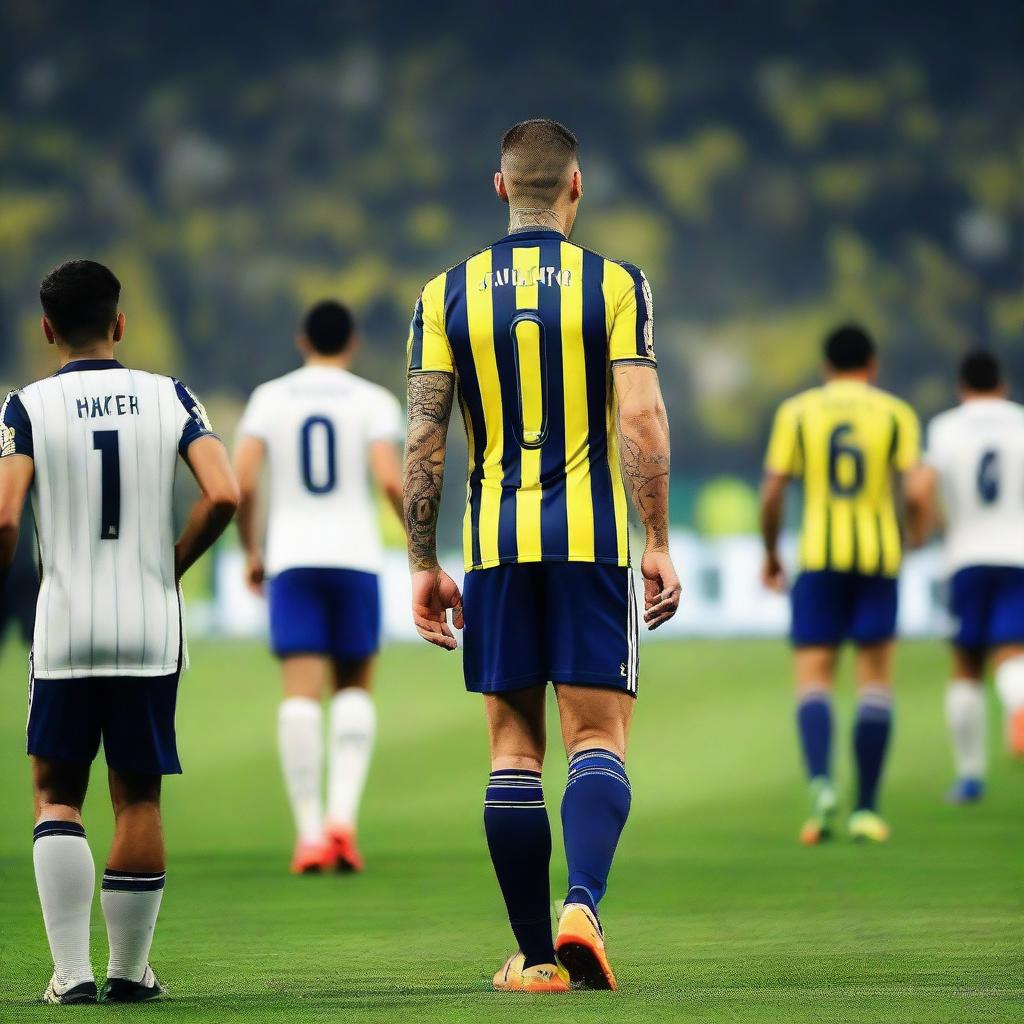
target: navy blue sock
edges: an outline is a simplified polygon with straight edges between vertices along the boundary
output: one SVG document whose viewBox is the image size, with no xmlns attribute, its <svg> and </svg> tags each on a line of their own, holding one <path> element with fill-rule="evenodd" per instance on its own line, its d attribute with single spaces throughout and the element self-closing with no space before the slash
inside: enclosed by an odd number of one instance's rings
<svg viewBox="0 0 1024 1024">
<path fill-rule="evenodd" d="M 631 800 L 631 791 L 623 762 L 612 752 L 602 749 L 589 749 L 577 753 L 570 759 L 567 783 L 561 809 L 565 849 L 568 868 L 569 893 L 565 902 L 583 902 L 595 910 L 607 888 L 607 880 L 618 841 L 628 816 Z"/>
<path fill-rule="evenodd" d="M 830 773 L 832 734 L 832 708 L 830 694 L 824 690 L 815 689 L 804 692 L 800 698 L 797 711 L 797 720 L 801 744 L 809 778 L 828 777 Z"/>
<path fill-rule="evenodd" d="M 555 961 L 551 930 L 549 865 L 551 852 L 550 824 L 545 806 L 540 773 L 518 769 L 492 771 L 486 793 L 484 816 L 485 831 L 493 865 L 505 901 L 510 923 L 527 967 Z"/>
<path fill-rule="evenodd" d="M 876 808 L 878 788 L 891 731 L 892 714 L 890 690 L 886 687 L 864 688 L 860 693 L 854 729 L 854 748 L 858 777 L 857 810 Z"/>
</svg>

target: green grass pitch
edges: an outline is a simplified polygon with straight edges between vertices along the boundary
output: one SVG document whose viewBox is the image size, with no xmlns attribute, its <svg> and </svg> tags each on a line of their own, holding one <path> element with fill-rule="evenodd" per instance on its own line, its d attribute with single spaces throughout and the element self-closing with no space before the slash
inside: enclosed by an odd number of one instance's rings
<svg viewBox="0 0 1024 1024">
<path fill-rule="evenodd" d="M 459 658 L 422 646 L 394 647 L 383 655 L 379 676 L 380 742 L 364 806 L 362 839 L 369 870 L 359 877 L 290 877 L 286 872 L 292 834 L 275 755 L 276 669 L 255 644 L 195 644 L 179 701 L 179 738 L 186 774 L 164 790 L 170 869 L 152 960 L 172 999 L 136 1009 L 78 1008 L 57 1015 L 184 1021 L 597 1021 L 1020 1021 L 1024 911 L 1024 768 L 996 755 L 987 803 L 959 810 L 941 803 L 950 768 L 940 705 L 947 660 L 940 644 L 906 644 L 899 653 L 896 738 L 883 802 L 895 836 L 884 849 L 842 843 L 808 851 L 795 842 L 805 803 L 792 722 L 788 654 L 781 642 L 700 642 L 647 646 L 629 764 L 635 799 L 603 911 L 621 992 L 543 998 L 491 993 L 489 977 L 510 951 L 511 939 L 482 838 L 481 804 L 488 768 L 480 701 L 462 692 Z M 32 878 L 28 765 L 23 753 L 24 653 L 7 645 L 0 667 L 0 1021 L 50 1019 L 55 1009 L 33 1004 L 48 979 L 48 956 Z M 111 830 L 103 774 L 97 769 L 85 819 L 99 867 Z M 566 767 L 553 716 L 548 805 L 556 810 Z M 841 708 L 839 762 L 848 781 L 849 700 Z M 97 903 L 93 926 L 95 966 L 105 966 L 105 937 Z M 556 854 L 552 891 L 560 896 L 565 872 Z"/>
</svg>

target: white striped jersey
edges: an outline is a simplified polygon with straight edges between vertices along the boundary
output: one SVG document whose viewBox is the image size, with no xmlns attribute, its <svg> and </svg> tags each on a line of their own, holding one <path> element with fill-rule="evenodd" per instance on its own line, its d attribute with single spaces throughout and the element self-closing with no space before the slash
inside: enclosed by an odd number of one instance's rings
<svg viewBox="0 0 1024 1024">
<path fill-rule="evenodd" d="M 400 441 L 403 433 L 402 410 L 398 400 L 387 390 L 339 367 L 310 365 L 256 387 L 248 403 L 239 428 L 239 436 L 257 437 L 265 446 L 270 475 L 265 567 L 269 576 L 291 568 L 343 568 L 378 573 L 382 557 L 378 511 L 369 477 L 369 448 L 375 441 Z"/>
<path fill-rule="evenodd" d="M 950 572 L 969 566 L 1024 566 L 1024 406 L 1001 398 L 977 398 L 939 415 L 928 426 L 925 460 L 938 474 L 946 522 L 944 549 Z"/>
<path fill-rule="evenodd" d="M 2 408 L 1 456 L 24 454 L 35 461 L 32 488 L 41 576 L 32 653 L 34 676 L 41 679 L 111 676 L 164 676 L 178 671 L 184 654 L 180 599 L 174 564 L 173 488 L 178 459 L 197 438 L 213 433 L 204 408 L 184 385 L 174 379 L 124 367 L 115 360 L 82 360 L 67 363 L 57 374 L 9 394 Z"/>
</svg>

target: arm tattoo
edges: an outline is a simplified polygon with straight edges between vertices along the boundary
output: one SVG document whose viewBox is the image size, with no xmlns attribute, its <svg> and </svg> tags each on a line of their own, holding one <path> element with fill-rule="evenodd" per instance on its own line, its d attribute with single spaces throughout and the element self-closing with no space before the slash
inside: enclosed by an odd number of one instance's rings
<svg viewBox="0 0 1024 1024">
<path fill-rule="evenodd" d="M 656 549 L 668 548 L 668 502 L 670 459 L 668 423 L 664 408 L 641 411 L 627 417 L 620 415 L 618 425 L 622 470 L 630 488 L 632 502 L 646 530 L 649 546 Z"/>
<path fill-rule="evenodd" d="M 437 566 L 436 543 L 436 529 L 443 481 L 447 431 L 454 397 L 455 379 L 453 374 L 441 372 L 428 372 L 410 376 L 408 382 L 408 421 L 404 484 L 404 509 L 410 565 L 413 570 L 429 569 Z"/>
</svg>

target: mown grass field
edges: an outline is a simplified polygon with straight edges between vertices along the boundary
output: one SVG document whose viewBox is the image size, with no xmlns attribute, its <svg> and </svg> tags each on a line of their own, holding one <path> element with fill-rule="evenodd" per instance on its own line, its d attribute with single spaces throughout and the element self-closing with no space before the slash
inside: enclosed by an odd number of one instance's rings
<svg viewBox="0 0 1024 1024">
<path fill-rule="evenodd" d="M 0 662 L 0 1021 L 79 1016 L 182 1021 L 603 1021 L 1020 1021 L 1024 1016 L 1024 769 L 996 755 L 989 801 L 969 810 L 946 807 L 941 799 L 950 771 L 940 705 L 946 657 L 940 644 L 907 644 L 900 653 L 897 726 L 884 807 L 895 829 L 890 846 L 864 849 L 843 842 L 808 851 L 794 841 L 804 811 L 803 784 L 794 740 L 787 651 L 782 642 L 686 642 L 647 646 L 629 766 L 635 801 L 603 912 L 621 988 L 618 994 L 576 993 L 555 999 L 494 994 L 488 979 L 510 950 L 510 937 L 484 845 L 480 813 L 488 762 L 479 700 L 463 693 L 458 659 L 423 646 L 393 647 L 383 656 L 379 678 L 380 740 L 361 830 L 369 870 L 359 877 L 290 877 L 286 872 L 292 834 L 275 756 L 276 669 L 262 649 L 250 644 L 196 644 L 180 698 L 179 738 L 186 775 L 168 782 L 165 799 L 170 855 L 166 893 L 152 960 L 172 999 L 127 1011 L 93 1007 L 58 1010 L 34 1004 L 50 972 L 32 875 L 28 763 L 23 753 L 25 652 L 8 644 Z M 96 769 L 85 820 L 99 866 L 111 831 L 103 773 Z M 557 809 L 565 758 L 553 742 L 547 781 L 550 808 Z M 106 944 L 97 898 L 92 956 L 99 973 L 105 965 Z M 847 771 L 848 707 L 843 705 L 840 764 Z M 565 883 L 557 856 L 553 869 L 555 894 Z"/>
</svg>

